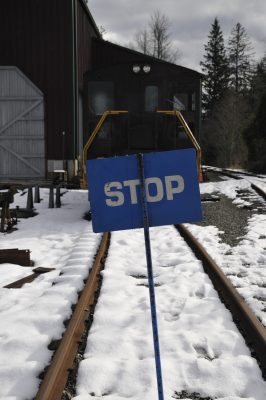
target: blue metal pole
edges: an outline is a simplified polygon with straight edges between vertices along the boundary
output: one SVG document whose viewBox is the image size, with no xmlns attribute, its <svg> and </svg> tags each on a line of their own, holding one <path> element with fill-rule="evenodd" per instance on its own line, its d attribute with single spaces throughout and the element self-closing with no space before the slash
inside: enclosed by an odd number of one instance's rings
<svg viewBox="0 0 266 400">
<path fill-rule="evenodd" d="M 146 254 L 148 277 L 149 288 L 150 302 L 151 312 L 152 326 L 154 347 L 155 359 L 157 381 L 158 395 L 158 400 L 164 400 L 162 375 L 161 368 L 160 352 L 158 331 L 156 310 L 156 306 L 153 275 L 151 251 L 149 229 L 149 223 L 147 205 L 144 170 L 143 154 L 141 153 L 137 155 L 139 172 L 141 187 L 142 210 L 143 216 L 143 220 L 145 243 Z"/>
</svg>

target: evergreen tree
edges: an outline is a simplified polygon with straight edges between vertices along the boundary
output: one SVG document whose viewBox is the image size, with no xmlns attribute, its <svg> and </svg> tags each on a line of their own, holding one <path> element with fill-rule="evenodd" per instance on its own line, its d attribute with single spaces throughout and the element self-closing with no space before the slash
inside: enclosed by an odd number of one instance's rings
<svg viewBox="0 0 266 400">
<path fill-rule="evenodd" d="M 265 158 L 266 150 L 266 115 L 265 111 L 266 107 L 266 54 L 257 66 L 256 72 L 252 83 L 251 98 L 251 102 L 254 113 L 252 121 L 245 133 L 245 137 L 249 152 L 248 159 L 249 168 L 255 172 L 266 173 L 266 156 Z"/>
<path fill-rule="evenodd" d="M 257 111 L 252 123 L 246 132 L 246 141 L 248 146 L 249 152 L 249 169 L 261 173 L 266 173 L 266 156 L 265 158 L 266 150 L 266 116 L 265 112 L 266 104 L 266 92 L 262 97 Z"/>
<path fill-rule="evenodd" d="M 253 75 L 251 87 L 251 99 L 253 108 L 256 110 L 258 107 L 262 98 L 266 92 L 266 54 L 265 54 L 261 61 L 257 64 L 256 70 L 254 74 Z"/>
<path fill-rule="evenodd" d="M 247 146 L 243 136 L 243 131 L 247 129 L 251 121 L 248 101 L 241 95 L 232 91 L 228 90 L 226 94 L 215 106 L 210 117 L 206 122 L 204 136 L 204 149 L 211 162 L 212 165 L 217 165 L 221 167 L 246 167 L 248 155 Z"/>
<path fill-rule="evenodd" d="M 230 73 L 230 85 L 236 93 L 245 93 L 250 87 L 251 80 L 252 76 L 252 64 L 251 59 L 254 54 L 252 47 L 245 29 L 242 25 L 238 22 L 233 29 L 229 38 L 228 45 L 228 53 Z"/>
<path fill-rule="evenodd" d="M 257 70 L 258 74 L 261 74 L 266 75 L 266 54 L 265 54 L 261 61 L 257 64 Z"/>
<path fill-rule="evenodd" d="M 206 46 L 204 46 L 206 54 L 204 56 L 205 61 L 201 62 L 200 64 L 205 75 L 203 79 L 203 94 L 202 98 L 203 102 L 203 107 L 206 113 L 210 114 L 214 107 L 222 98 L 226 92 L 229 84 L 229 65 L 224 43 L 223 33 L 222 32 L 217 18 L 216 17 L 208 36 L 209 40 Z"/>
</svg>

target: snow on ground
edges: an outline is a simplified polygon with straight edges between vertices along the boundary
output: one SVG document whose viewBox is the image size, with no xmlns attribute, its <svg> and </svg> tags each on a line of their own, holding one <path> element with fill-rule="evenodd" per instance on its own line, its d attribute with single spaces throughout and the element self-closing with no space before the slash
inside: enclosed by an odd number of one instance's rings
<svg viewBox="0 0 266 400">
<path fill-rule="evenodd" d="M 233 284 L 263 323 L 266 327 L 266 226 L 266 215 L 254 212 L 252 216 L 248 221 L 247 233 L 243 235 L 239 244 L 235 247 L 231 247 L 223 242 L 219 236 L 219 229 L 214 226 L 205 227 L 189 224 L 186 225 L 190 231 L 194 234 L 225 273 L 231 280 Z M 250 190 L 250 178 L 241 180 L 226 179 L 226 181 L 211 183 L 205 183 L 201 184 L 201 194 L 208 193 L 219 192 L 232 199 L 233 203 L 240 207 L 250 204 L 245 200 L 237 199 L 237 190 Z"/>
<path fill-rule="evenodd" d="M 266 396 L 266 386 L 256 362 L 251 356 L 228 311 L 221 303 L 209 279 L 203 271 L 201 263 L 197 260 L 174 228 L 170 227 L 151 228 L 151 243 L 155 282 L 165 400 L 179 398 L 178 393 L 187 392 L 187 396 L 197 393 L 204 397 L 223 400 L 239 400 L 245 399 L 264 400 Z M 112 232 L 111 245 L 103 276 L 103 284 L 99 301 L 96 310 L 85 353 L 85 358 L 80 365 L 76 400 L 102 399 L 115 400 L 129 398 L 133 400 L 148 400 L 157 398 L 157 390 L 153 350 L 149 301 L 143 230 Z"/>
<path fill-rule="evenodd" d="M 39 214 L 33 218 L 21 220 L 18 225 L 18 230 L 10 234 L 0 234 L 0 248 L 31 249 L 31 258 L 35 263 L 34 267 L 44 267 L 55 268 L 55 271 L 41 275 L 33 282 L 25 285 L 19 289 L 6 289 L 2 287 L 25 276 L 30 275 L 33 268 L 9 264 L 0 264 L 0 281 L 1 285 L 0 294 L 0 400 L 24 400 L 32 399 L 36 393 L 39 383 L 38 376 L 49 362 L 52 354 L 47 347 L 52 340 L 60 339 L 64 328 L 63 322 L 71 316 L 71 305 L 77 301 L 77 292 L 83 288 L 83 279 L 86 278 L 101 236 L 91 232 L 91 224 L 83 219 L 83 214 L 88 210 L 87 191 L 68 191 L 62 198 L 62 208 L 48 209 L 48 189 L 43 189 L 41 193 L 43 200 L 40 204 L 35 205 Z M 15 196 L 14 205 L 26 206 L 26 197 L 20 193 Z"/>
<path fill-rule="evenodd" d="M 81 289 L 101 236 L 91 232 L 91 224 L 81 218 L 87 207 L 87 193 L 82 191 L 68 191 L 62 198 L 62 209 L 48 209 L 48 190 L 44 189 L 41 196 L 44 200 L 36 206 L 39 216 L 19 222 L 18 231 L 8 234 L 1 234 L 0 248 L 16 247 L 31 250 L 31 257 L 35 262 L 35 267 L 51 267 L 57 270 L 39 276 L 34 282 L 25 285 L 20 289 L 0 289 L 0 400 L 28 400 L 33 398 L 39 383 L 38 375 L 49 361 L 52 353 L 46 348 L 52 340 L 59 339 L 64 328 L 63 321 L 70 316 L 72 303 L 77 300 L 77 291 Z M 220 302 L 208 278 L 204 273 L 200 262 L 196 260 L 173 227 L 151 228 L 151 240 L 155 278 L 165 400 L 169 400 L 183 391 L 194 393 L 220 400 L 264 400 L 266 396 L 266 386 L 256 362 L 250 354 L 229 313 Z M 113 232 L 106 268 L 103 272 L 103 286 L 89 338 L 84 360 L 81 364 L 77 400 L 86 400 L 105 397 L 110 400 L 129 398 L 133 400 L 157 399 L 157 395 L 147 280 L 143 230 Z M 205 245 L 214 244 L 213 257 L 223 259 L 228 249 L 220 244 L 217 227 L 202 228 L 190 225 L 202 239 Z M 32 268 L 2 263 L 0 281 L 2 286 L 31 273 Z M 259 245 L 264 216 L 257 215 L 249 223 L 250 227 L 246 242 Z M 230 196 L 238 188 L 228 181 L 220 183 L 222 191 Z M 25 207 L 27 197 L 17 194 L 14 203 Z M 205 183 L 202 188 L 210 193 L 215 189 Z M 253 254 L 259 261 L 265 252 Z M 245 186 L 244 182 L 238 180 L 238 184 Z"/>
</svg>

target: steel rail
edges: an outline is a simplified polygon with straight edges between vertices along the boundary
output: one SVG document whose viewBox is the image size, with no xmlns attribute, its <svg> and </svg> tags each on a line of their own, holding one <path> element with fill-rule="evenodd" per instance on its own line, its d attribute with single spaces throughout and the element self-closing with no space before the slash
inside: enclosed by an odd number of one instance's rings
<svg viewBox="0 0 266 400">
<path fill-rule="evenodd" d="M 245 171 L 241 171 L 235 170 L 228 168 L 222 168 L 216 167 L 206 166 L 203 168 L 207 171 L 209 170 L 213 172 L 219 172 L 217 169 L 217 168 L 221 170 L 219 171 L 222 171 L 230 173 L 234 175 L 234 174 L 246 176 L 256 178 L 261 178 L 263 177 L 262 174 L 258 174 L 250 172 Z"/>
<path fill-rule="evenodd" d="M 264 190 L 253 182 L 251 182 L 247 177 L 243 178 L 250 182 L 251 186 L 252 189 L 260 196 L 265 200 L 266 200 L 266 194 Z M 225 171 L 227 172 L 222 171 L 221 173 L 224 175 L 231 177 L 235 179 L 244 179 L 236 175 L 232 172 L 231 173 L 226 170 Z M 250 176 L 251 175 L 245 174 L 242 175 L 246 176 Z M 237 175 L 237 172 L 236 173 Z"/>
<path fill-rule="evenodd" d="M 211 167 L 207 166 L 203 167 L 204 171 L 208 173 L 208 171 L 219 174 L 234 178 L 235 179 L 237 180 L 251 178 L 258 178 L 258 179 L 262 178 L 262 176 L 248 172 L 233 170 L 225 168 L 213 167 Z"/>
<path fill-rule="evenodd" d="M 238 180 L 244 179 L 243 178 L 235 174 L 231 171 L 226 170 L 221 168 L 220 170 L 217 170 L 209 168 L 207 170 L 206 168 L 207 175 L 208 173 L 208 171 L 213 172 L 213 173 L 222 175 Z"/>
<path fill-rule="evenodd" d="M 92 268 L 90 272 L 89 276 L 71 319 L 64 334 L 59 346 L 56 351 L 50 365 L 37 393 L 35 400 L 60 400 L 68 378 L 69 371 L 72 367 L 85 326 L 85 322 L 89 316 L 90 310 L 90 306 L 93 305 L 94 297 L 98 287 L 99 277 L 99 273 L 102 267 L 102 263 L 109 245 L 110 233 L 104 233 Z"/>
<path fill-rule="evenodd" d="M 241 332 L 248 346 L 254 350 L 256 359 L 258 360 L 262 370 L 264 373 L 266 370 L 266 330 L 240 295 L 229 280 L 216 263 L 210 256 L 203 247 L 189 231 L 184 225 L 176 225 L 177 230 L 189 245 L 197 257 L 202 261 L 204 269 L 212 281 L 215 288 L 225 304 L 231 312 L 234 320 L 241 329 Z"/>
<path fill-rule="evenodd" d="M 265 200 L 266 200 L 266 195 L 265 191 L 255 184 L 253 183 L 251 183 L 251 188 Z"/>
<path fill-rule="evenodd" d="M 230 170 L 225 169 L 217 170 L 209 169 L 209 171 L 226 176 L 230 177 L 237 180 L 246 179 L 250 184 L 252 189 L 265 200 L 266 200 L 266 192 L 260 187 L 253 182 L 249 180 L 246 176 L 251 177 L 252 177 L 252 175 L 247 173 L 241 173 L 245 178 L 240 177 L 239 174 L 241 174 L 238 172 L 230 172 Z M 207 171 L 208 173 L 208 168 Z"/>
</svg>

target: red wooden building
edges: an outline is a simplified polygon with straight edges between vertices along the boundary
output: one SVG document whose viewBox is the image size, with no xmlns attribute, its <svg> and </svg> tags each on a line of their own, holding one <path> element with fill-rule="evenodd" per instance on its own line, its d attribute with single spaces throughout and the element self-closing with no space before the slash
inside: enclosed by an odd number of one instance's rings
<svg viewBox="0 0 266 400">
<path fill-rule="evenodd" d="M 128 74 L 132 74 L 132 65 L 138 63 L 151 63 L 156 74 L 153 78 L 161 80 L 170 75 L 175 82 L 176 92 L 186 95 L 187 109 L 183 109 L 197 136 L 199 132 L 200 117 L 201 75 L 195 71 L 158 60 L 103 40 L 84 0 L 2 0 L 0 5 L 0 105 L 3 111 L 0 115 L 0 179 L 15 178 L 46 178 L 55 170 L 66 169 L 70 177 L 78 173 L 80 159 L 84 142 L 89 134 L 89 81 L 98 79 L 101 74 L 105 77 L 104 68 L 109 68 L 114 78 L 122 68 L 128 68 Z M 122 97 L 119 106 L 123 105 Z"/>
</svg>

